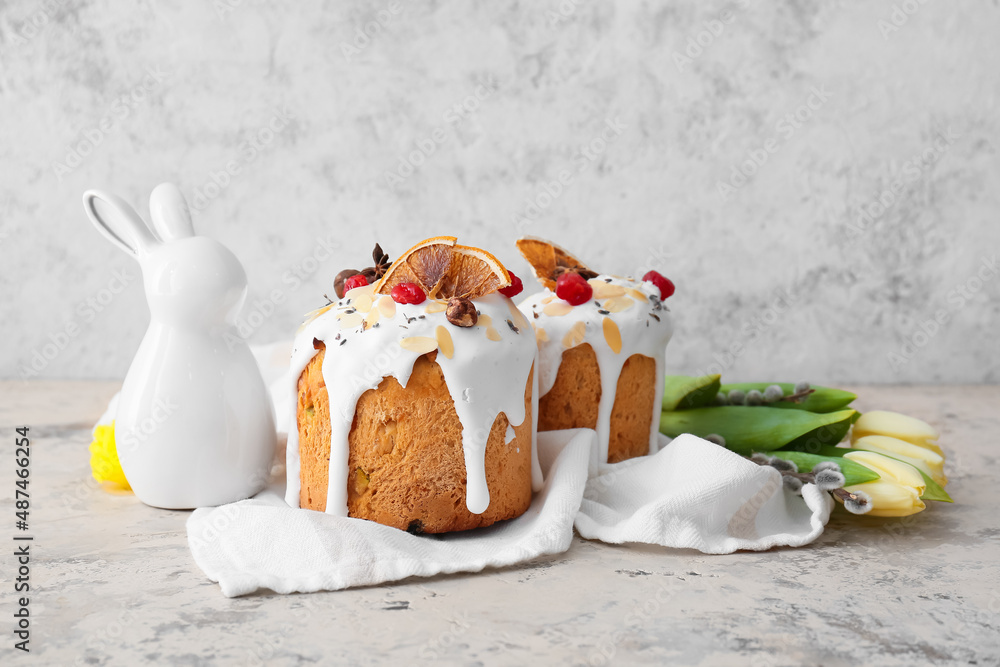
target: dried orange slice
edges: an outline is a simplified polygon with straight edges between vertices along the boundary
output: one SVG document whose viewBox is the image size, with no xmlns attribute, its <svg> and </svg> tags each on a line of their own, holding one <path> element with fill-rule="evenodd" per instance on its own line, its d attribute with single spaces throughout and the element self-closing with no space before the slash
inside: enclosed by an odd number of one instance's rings
<svg viewBox="0 0 1000 667">
<path fill-rule="evenodd" d="M 442 277 L 448 272 L 452 259 L 452 252 L 457 239 L 449 236 L 441 236 L 427 239 L 413 246 L 398 258 L 375 285 L 374 294 L 389 294 L 392 288 L 401 283 L 417 283 L 429 294 L 428 284 L 432 289 Z"/>
<path fill-rule="evenodd" d="M 417 244 L 397 259 L 374 288 L 375 293 L 388 294 L 395 285 L 406 282 L 417 283 L 431 299 L 445 299 L 457 296 L 472 299 L 481 297 L 510 285 L 510 276 L 502 264 L 491 254 L 481 249 L 468 246 L 456 245 L 454 237 L 436 237 Z"/>
<path fill-rule="evenodd" d="M 489 294 L 510 285 L 510 276 L 502 264 L 491 254 L 481 249 L 469 246 L 455 245 L 452 262 L 448 272 L 439 285 L 438 293 L 434 295 L 438 298 L 447 298 L 458 296 L 473 299 Z"/>
<path fill-rule="evenodd" d="M 587 268 L 582 262 L 554 243 L 535 237 L 526 236 L 516 240 L 516 246 L 532 268 L 534 274 L 541 284 L 553 291 L 556 289 L 556 278 L 567 269 L 576 271 L 586 278 L 596 277 L 596 273 Z"/>
</svg>

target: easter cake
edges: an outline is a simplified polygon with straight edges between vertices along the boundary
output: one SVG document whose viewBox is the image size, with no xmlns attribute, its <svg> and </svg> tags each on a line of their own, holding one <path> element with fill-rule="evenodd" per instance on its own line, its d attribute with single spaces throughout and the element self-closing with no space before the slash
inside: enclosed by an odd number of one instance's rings
<svg viewBox="0 0 1000 667">
<path fill-rule="evenodd" d="M 537 349 L 530 324 L 510 299 L 518 290 L 503 265 L 484 250 L 458 245 L 454 237 L 437 237 L 417 244 L 393 263 L 376 247 L 374 268 L 340 273 L 336 285 L 338 299 L 313 312 L 296 336 L 292 362 L 296 410 L 287 445 L 287 502 L 293 506 L 366 519 L 412 532 L 439 533 L 482 527 L 523 514 L 530 505 L 533 485 L 541 482 L 532 440 L 537 391 L 533 369 Z"/>
<path fill-rule="evenodd" d="M 543 431 L 571 428 L 591 428 L 597 430 L 597 461 L 612 463 L 650 453 L 657 437 L 664 378 L 664 352 L 674 330 L 669 311 L 661 302 L 673 293 L 673 283 L 651 270 L 641 281 L 596 273 L 563 249 L 545 240 L 528 237 L 517 240 L 517 246 L 545 290 L 527 298 L 518 306 L 533 324 L 539 350 L 538 368 L 539 384 L 538 430 Z"/>
</svg>

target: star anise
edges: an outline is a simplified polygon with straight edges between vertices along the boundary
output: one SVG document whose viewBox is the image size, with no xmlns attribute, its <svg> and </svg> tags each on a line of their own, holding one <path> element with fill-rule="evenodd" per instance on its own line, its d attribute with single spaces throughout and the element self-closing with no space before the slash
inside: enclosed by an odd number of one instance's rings
<svg viewBox="0 0 1000 667">
<path fill-rule="evenodd" d="M 361 272 L 370 283 L 374 283 L 384 275 L 391 265 L 391 262 L 388 256 L 381 248 L 380 244 L 376 243 L 372 254 L 374 265 L 363 269 Z"/>
<path fill-rule="evenodd" d="M 391 265 L 391 262 L 388 255 L 384 253 L 379 244 L 377 242 L 373 251 L 374 270 L 375 269 L 376 278 L 380 278 L 384 275 Z"/>
</svg>

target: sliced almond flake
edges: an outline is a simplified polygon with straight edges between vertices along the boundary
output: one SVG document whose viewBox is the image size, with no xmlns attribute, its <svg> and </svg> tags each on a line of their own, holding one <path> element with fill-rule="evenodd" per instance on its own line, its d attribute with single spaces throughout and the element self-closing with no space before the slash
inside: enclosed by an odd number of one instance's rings
<svg viewBox="0 0 1000 667">
<path fill-rule="evenodd" d="M 396 303 L 389 295 L 383 295 L 378 302 L 378 308 L 382 315 L 387 318 L 393 318 L 396 312 Z"/>
<path fill-rule="evenodd" d="M 646 294 L 639 290 L 634 288 L 626 288 L 626 293 L 637 301 L 644 302 L 648 301 L 648 298 Z"/>
<path fill-rule="evenodd" d="M 604 317 L 602 326 L 605 339 L 610 348 L 615 354 L 619 354 L 622 348 L 622 341 L 619 328 L 615 322 L 609 317 Z"/>
<path fill-rule="evenodd" d="M 602 304 L 602 308 L 610 313 L 615 313 L 624 311 L 634 306 L 635 302 L 633 299 L 627 296 L 621 296 L 605 300 Z"/>
<path fill-rule="evenodd" d="M 447 302 L 439 300 L 432 300 L 425 308 L 425 312 L 429 314 L 446 311 L 447 307 Z"/>
<path fill-rule="evenodd" d="M 446 358 L 451 359 L 454 353 L 454 346 L 452 338 L 447 328 L 439 325 L 435 330 L 435 337 L 437 342 L 437 346 L 439 350 Z"/>
<path fill-rule="evenodd" d="M 477 321 L 477 326 L 490 327 L 492 324 L 492 319 L 490 315 L 484 314 L 480 314 Z"/>
<path fill-rule="evenodd" d="M 313 320 L 333 308 L 336 304 L 332 303 L 322 307 L 311 311 L 305 315 L 305 321 L 308 322 Z"/>
<path fill-rule="evenodd" d="M 541 304 L 547 304 L 554 300 L 556 298 L 555 295 L 550 295 L 541 299 Z"/>
<path fill-rule="evenodd" d="M 496 341 L 501 341 L 502 339 L 500 334 L 495 327 L 489 326 L 486 331 L 486 335 L 489 340 Z"/>
<path fill-rule="evenodd" d="M 364 320 L 363 316 L 359 312 L 355 312 L 348 315 L 343 315 L 338 317 L 341 329 L 350 329 L 361 325 Z"/>
<path fill-rule="evenodd" d="M 438 343 L 435 338 L 424 336 L 405 337 L 399 341 L 400 346 L 409 351 L 419 354 L 424 354 L 433 351 L 438 348 Z"/>
<path fill-rule="evenodd" d="M 562 341 L 563 346 L 567 348 L 572 348 L 578 346 L 583 342 L 586 331 L 586 324 L 582 321 L 577 321 L 570 329 L 564 337 Z"/>
<path fill-rule="evenodd" d="M 381 316 L 380 309 L 378 308 L 372 308 L 365 317 L 366 329 L 372 328 L 379 320 Z"/>
<path fill-rule="evenodd" d="M 550 316 L 563 316 L 571 312 L 574 307 L 565 301 L 560 300 L 560 301 L 548 304 L 543 310 L 543 314 Z"/>
<path fill-rule="evenodd" d="M 373 297 L 371 294 L 363 293 L 353 298 L 350 305 L 359 311 L 367 313 L 372 308 L 373 302 Z"/>
<path fill-rule="evenodd" d="M 607 283 L 602 280 L 596 278 L 588 281 L 593 290 L 593 299 L 603 299 L 622 296 L 626 293 L 625 288 L 619 285 L 615 285 Z"/>
<path fill-rule="evenodd" d="M 548 335 L 544 328 L 535 326 L 534 328 L 535 330 L 536 340 L 540 343 L 546 342 L 550 340 Z"/>
</svg>

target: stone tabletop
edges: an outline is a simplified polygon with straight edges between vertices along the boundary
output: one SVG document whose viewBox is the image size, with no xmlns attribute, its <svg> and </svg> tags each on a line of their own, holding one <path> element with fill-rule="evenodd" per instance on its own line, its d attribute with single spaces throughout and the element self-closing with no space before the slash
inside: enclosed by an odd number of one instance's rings
<svg viewBox="0 0 1000 667">
<path fill-rule="evenodd" d="M 859 409 L 891 409 L 921 417 L 941 429 L 954 505 L 934 503 L 924 513 L 904 519 L 857 517 L 836 509 L 825 533 L 810 547 L 718 556 L 646 546 L 612 546 L 576 538 L 569 552 L 503 570 L 408 580 L 403 583 L 328 593 L 283 596 L 265 593 L 229 600 L 196 567 L 187 548 L 184 528 L 189 512 L 149 509 L 133 497 L 105 494 L 90 480 L 87 449 L 91 426 L 118 385 L 98 382 L 0 382 L 4 493 L 8 545 L 13 537 L 14 426 L 31 427 L 31 654 L 14 651 L 11 631 L 5 631 L 4 663 L 63 665 L 190 665 L 405 664 L 750 665 L 994 665 L 1000 663 L 1000 521 L 996 507 L 1000 424 L 1000 386 L 857 387 Z M 12 628 L 14 559 L 8 547 L 2 560 L 4 626 Z"/>
</svg>

